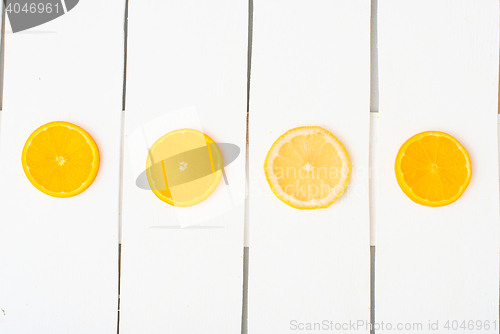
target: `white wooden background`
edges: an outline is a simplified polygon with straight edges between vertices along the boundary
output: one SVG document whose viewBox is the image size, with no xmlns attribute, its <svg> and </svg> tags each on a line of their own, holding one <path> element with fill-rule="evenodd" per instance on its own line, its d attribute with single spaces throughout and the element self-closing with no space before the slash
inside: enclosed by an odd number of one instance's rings
<svg viewBox="0 0 500 334">
<path fill-rule="evenodd" d="M 496 321 L 498 315 L 499 217 L 498 154 L 497 139 L 499 23 L 498 1 L 444 1 L 422 0 L 415 6 L 396 0 L 379 1 L 378 12 L 379 101 L 380 105 L 379 149 L 378 173 L 379 179 L 376 272 L 376 318 L 391 323 L 422 323 L 424 331 L 433 332 L 428 325 L 437 321 L 443 333 L 447 321 L 467 322 L 467 331 L 458 326 L 454 332 L 479 333 L 498 333 L 498 326 L 489 330 L 476 322 Z M 467 190 L 456 203 L 437 209 L 416 205 L 408 200 L 393 177 L 394 155 L 410 133 L 417 133 L 431 129 L 453 134 L 468 150 L 473 167 L 473 176 Z M 405 333 L 421 333 L 419 328 L 406 328 Z M 390 333 L 392 329 L 382 328 L 376 333 Z"/>
<path fill-rule="evenodd" d="M 71 12 L 51 22 L 13 35 L 7 18 L 3 23 L 0 61 L 3 78 L 0 123 L 0 333 L 150 333 L 291 333 L 290 320 L 303 323 L 365 321 L 424 324 L 421 333 L 436 332 L 427 328 L 428 322 L 439 320 L 442 332 L 445 320 L 496 320 L 496 330 L 474 330 L 466 332 L 498 333 L 499 230 L 497 113 L 498 97 L 498 2 L 493 0 L 371 1 L 364 0 L 306 1 L 234 1 L 226 0 L 169 2 L 126 0 L 82 0 Z M 356 165 L 351 185 L 361 186 L 359 194 L 350 189 L 334 207 L 315 213 L 316 225 L 306 228 L 309 213 L 295 212 L 269 195 L 261 171 L 263 154 L 283 131 L 309 122 L 324 126 L 341 137 Z M 242 150 L 237 160 L 225 170 L 226 178 L 211 199 L 215 212 L 200 205 L 198 214 L 190 217 L 163 205 L 152 194 L 135 186 L 140 157 L 161 133 L 180 126 L 200 128 L 217 141 L 237 144 Z M 407 137 L 431 127 L 454 133 L 470 151 L 475 169 L 474 178 L 460 205 L 431 211 L 410 203 L 396 186 L 392 167 L 396 150 Z M 52 120 L 66 120 L 81 125 L 94 137 L 101 151 L 101 168 L 93 185 L 84 193 L 72 199 L 53 199 L 34 189 L 23 174 L 19 156 L 27 136 L 37 127 Z M 340 208 L 339 221 L 347 220 L 353 208 L 353 225 L 327 225 Z M 369 333 L 364 326 L 354 332 Z M 310 106 L 315 112 L 300 112 Z M 273 104 L 275 113 L 264 108 Z"/>
<path fill-rule="evenodd" d="M 343 323 L 353 319 L 369 319 L 370 314 L 368 169 L 369 143 L 370 36 L 369 32 L 370 2 L 366 0 L 297 2 L 256 0 L 254 4 L 254 16 L 250 96 L 249 133 L 250 241 L 251 245 L 248 292 L 248 333 L 293 333 L 294 322 L 317 322 L 327 318 Z M 262 165 L 270 147 L 279 136 L 291 128 L 307 125 L 319 125 L 334 133 L 345 146 L 350 157 L 352 171 L 347 189 L 340 199 L 326 210 L 295 210 L 281 203 L 271 191 L 265 177 Z"/>
</svg>

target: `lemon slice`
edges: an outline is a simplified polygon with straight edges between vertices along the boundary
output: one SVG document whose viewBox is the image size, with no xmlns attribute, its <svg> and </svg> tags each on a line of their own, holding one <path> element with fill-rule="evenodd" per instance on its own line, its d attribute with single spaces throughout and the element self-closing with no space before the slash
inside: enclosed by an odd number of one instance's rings
<svg viewBox="0 0 500 334">
<path fill-rule="evenodd" d="M 209 197 L 217 187 L 222 175 L 222 156 L 220 150 L 210 137 L 199 131 L 191 129 L 180 129 L 168 133 L 157 140 L 152 146 L 148 154 L 146 164 L 146 173 L 149 184 L 154 194 L 161 200 L 171 205 L 181 207 L 189 207 L 200 203 Z"/>
<path fill-rule="evenodd" d="M 459 141 L 447 133 L 435 131 L 426 131 L 413 136 L 404 143 L 397 154 L 395 165 L 396 178 L 401 189 L 414 202 L 427 206 L 442 206 L 450 204 L 460 198 L 470 182 L 472 172 L 471 163 L 468 153 Z"/>
<path fill-rule="evenodd" d="M 350 160 L 345 148 L 339 140 L 328 131 L 318 126 L 309 126 L 291 129 L 276 140 L 269 151 L 264 164 L 265 175 L 270 186 L 275 195 L 283 202 L 297 209 L 315 209 L 328 207 L 339 198 L 346 188 L 350 173 Z"/>
</svg>

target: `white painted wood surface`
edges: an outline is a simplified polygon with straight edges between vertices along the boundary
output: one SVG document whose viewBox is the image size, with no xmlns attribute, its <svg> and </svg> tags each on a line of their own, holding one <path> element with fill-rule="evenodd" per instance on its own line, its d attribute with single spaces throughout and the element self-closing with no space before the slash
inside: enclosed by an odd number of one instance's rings
<svg viewBox="0 0 500 334">
<path fill-rule="evenodd" d="M 245 169 L 247 64 L 248 2 L 220 0 L 205 2 L 191 0 L 179 2 L 130 1 L 129 12 L 128 71 L 126 112 L 122 244 L 121 312 L 120 334 L 150 333 L 237 333 L 241 332 Z M 136 178 L 145 168 L 148 149 L 160 136 L 173 130 L 186 127 L 200 129 L 218 143 L 230 143 L 238 145 L 241 150 L 238 158 L 224 169 L 228 184 L 223 179 L 214 193 L 204 202 L 190 208 L 175 208 L 159 200 L 152 192 L 136 187 Z"/>
<path fill-rule="evenodd" d="M 370 267 L 368 181 L 370 86 L 370 2 L 365 0 L 349 1 L 272 1 L 255 0 L 254 5 L 254 25 L 252 67 L 250 97 L 250 177 L 250 242 L 248 326 L 250 334 L 281 333 L 292 333 L 309 323 L 327 321 L 340 324 L 358 320 L 369 321 L 369 271 Z M 319 125 L 330 131 L 343 142 L 351 158 L 352 170 L 348 188 L 339 200 L 326 209 L 314 210 L 297 210 L 285 204 L 275 197 L 266 181 L 263 166 L 267 152 L 278 137 L 291 128 L 306 125 Z M 368 333 L 368 329 L 360 328 L 358 333 Z"/>
<path fill-rule="evenodd" d="M 457 329 L 455 333 L 498 333 L 499 227 L 499 200 L 497 128 L 499 25 L 499 2 L 494 0 L 476 0 L 446 1 L 424 0 L 416 2 L 393 0 L 380 0 L 378 4 L 379 82 L 380 95 L 379 178 L 376 267 L 376 323 L 386 323 L 385 330 L 378 328 L 377 333 L 392 333 L 398 324 L 422 324 L 422 330 L 408 327 L 404 333 L 429 333 L 444 332 L 447 321 L 474 322 L 470 330 Z M 398 186 L 394 173 L 394 161 L 400 147 L 410 136 L 426 130 L 437 130 L 449 133 L 457 138 L 469 152 L 472 162 L 473 176 L 468 188 L 459 200 L 449 206 L 434 208 L 421 206 L 408 199 Z M 438 322 L 439 330 L 429 329 L 429 322 Z M 492 325 L 489 330 L 483 329 L 486 320 Z M 479 328 L 475 321 L 481 321 L 483 328 Z M 391 324 L 393 331 L 386 327 Z"/>
<path fill-rule="evenodd" d="M 370 112 L 370 134 L 369 179 L 369 191 L 370 213 L 370 246 L 376 246 L 376 230 L 377 210 L 379 177 L 378 173 L 379 155 L 379 147 L 378 143 L 379 133 L 379 122 L 380 118 L 378 113 Z"/>
<path fill-rule="evenodd" d="M 117 333 L 118 208 L 120 127 L 123 69 L 123 31 L 124 1 L 109 1 L 85 0 L 66 15 L 41 26 L 15 34 L 11 33 L 8 21 L 6 31 L 4 100 L 1 124 L 0 155 L 0 306 L 4 314 L 0 323 L 0 333 Z M 21 163 L 21 153 L 26 140 L 37 127 L 54 120 L 69 121 L 81 126 L 91 134 L 99 147 L 101 158 L 99 173 L 90 188 L 76 197 L 61 199 L 45 195 L 32 186 L 25 175 Z"/>
<path fill-rule="evenodd" d="M 422 1 L 415 3 L 380 0 L 381 59 L 381 115 L 373 114 L 370 132 L 370 171 L 371 245 L 375 245 L 375 218 L 379 218 L 377 241 L 377 323 L 423 323 L 423 334 L 430 319 L 443 329 L 446 319 L 490 321 L 492 332 L 498 332 L 498 184 L 496 162 L 496 118 L 492 117 L 497 92 L 498 6 L 494 1 Z M 246 82 L 247 2 L 217 1 L 206 5 L 192 1 L 176 4 L 131 1 L 127 133 L 136 139 L 125 151 L 125 214 L 121 332 L 239 333 L 241 318 L 242 218 Z M 122 82 L 124 1 L 85 0 L 63 17 L 24 32 L 6 35 L 4 108 L 0 130 L 0 333 L 116 333 L 118 178 Z M 339 223 L 367 194 L 350 188 L 339 202 L 313 218 L 285 206 L 271 194 L 262 172 L 263 158 L 276 138 L 289 128 L 314 121 L 330 130 L 342 140 L 359 165 L 368 166 L 366 114 L 354 108 L 366 109 L 366 93 L 347 101 L 349 97 L 367 91 L 365 74 L 366 43 L 366 1 L 306 2 L 256 2 L 252 94 L 250 173 L 253 196 L 249 201 L 252 236 L 250 303 L 250 333 L 289 333 L 291 319 L 300 322 L 368 320 L 368 249 L 357 251 L 367 244 L 367 209 L 355 214 L 361 218 L 349 227 Z M 220 142 L 236 143 L 241 149 L 239 159 L 226 169 L 229 187 L 223 181 L 215 197 L 218 209 L 209 211 L 215 218 L 201 221 L 167 208 L 150 193 L 135 187 L 135 175 L 142 167 L 141 156 L 154 137 L 182 125 L 198 127 Z M 433 125 L 458 137 L 473 156 L 474 179 L 461 201 L 468 205 L 439 214 L 423 212 L 398 189 L 393 173 L 393 161 L 399 145 L 412 134 Z M 66 120 L 84 126 L 95 139 L 101 151 L 101 168 L 95 182 L 86 192 L 72 199 L 53 199 L 35 190 L 23 174 L 19 156 L 26 139 L 36 127 L 52 120 Z M 344 59 L 341 85 L 363 84 L 346 94 L 335 78 L 324 79 L 323 74 L 339 70 L 338 61 Z M 367 173 L 353 169 L 353 183 L 367 184 Z M 384 133 L 379 161 L 376 138 L 379 127 Z M 377 86 L 372 85 L 372 110 L 378 109 Z M 320 86 L 313 78 L 323 78 L 328 85 Z M 317 224 L 304 234 L 304 224 Z M 345 277 L 357 268 L 359 275 Z M 292 120 L 277 120 L 285 114 Z M 335 111 L 338 104 L 349 106 Z M 146 129 L 146 138 L 137 129 Z"/>
</svg>

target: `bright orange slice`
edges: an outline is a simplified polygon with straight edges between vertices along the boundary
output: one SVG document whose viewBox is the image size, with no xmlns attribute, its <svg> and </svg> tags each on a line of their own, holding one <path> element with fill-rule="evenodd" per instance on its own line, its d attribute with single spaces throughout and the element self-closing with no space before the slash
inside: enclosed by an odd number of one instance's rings
<svg viewBox="0 0 500 334">
<path fill-rule="evenodd" d="M 56 197 L 70 197 L 80 194 L 92 184 L 98 172 L 100 160 L 99 151 L 94 140 L 85 130 L 78 126 L 67 122 L 58 121 L 45 124 L 34 131 L 27 140 L 22 153 L 22 163 L 24 171 L 30 182 L 38 189 L 45 194 Z"/>
<path fill-rule="evenodd" d="M 415 202 L 427 206 L 443 206 L 454 202 L 462 195 L 470 182 L 472 169 L 468 153 L 458 140 L 446 133 L 435 131 L 430 131 L 417 134 L 406 141 L 400 149 L 396 158 L 395 169 L 397 180 L 404 193 Z"/>
<path fill-rule="evenodd" d="M 157 140 L 152 146 L 148 154 L 146 164 L 146 173 L 149 185 L 156 196 L 161 200 L 174 206 L 187 207 L 200 203 L 209 197 L 217 187 L 221 179 L 222 173 L 222 156 L 218 147 L 211 138 L 199 131 L 191 129 L 180 129 L 168 133 Z"/>
<path fill-rule="evenodd" d="M 308 126 L 291 129 L 276 140 L 269 151 L 264 164 L 265 175 L 270 186 L 275 195 L 283 202 L 297 209 L 315 209 L 328 207 L 339 198 L 346 188 L 350 173 L 350 160 L 345 148 L 339 140 L 325 129 L 317 126 Z"/>
</svg>

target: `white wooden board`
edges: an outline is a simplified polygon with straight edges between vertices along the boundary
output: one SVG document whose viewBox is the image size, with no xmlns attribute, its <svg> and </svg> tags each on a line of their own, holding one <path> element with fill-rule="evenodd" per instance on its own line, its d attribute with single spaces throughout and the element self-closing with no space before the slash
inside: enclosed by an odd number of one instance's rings
<svg viewBox="0 0 500 334">
<path fill-rule="evenodd" d="M 128 67 L 126 117 L 126 136 L 124 174 L 120 333 L 239 333 L 241 329 L 245 171 L 248 2 L 221 0 L 205 2 L 192 1 L 130 1 L 129 13 Z M 224 168 L 228 185 L 223 178 L 216 191 L 204 202 L 190 208 L 176 208 L 161 201 L 151 191 L 136 187 L 136 179 L 145 169 L 148 150 L 159 137 L 173 130 L 182 128 L 195 128 L 203 131 L 217 143 L 233 143 L 241 149 L 238 158 Z"/>
<path fill-rule="evenodd" d="M 292 333 L 318 322 L 323 330 L 354 321 L 369 321 L 370 276 L 368 179 L 370 100 L 370 2 L 366 0 L 346 1 L 271 1 L 255 0 L 252 68 L 250 96 L 250 177 L 250 219 L 249 308 L 248 325 L 250 334 Z M 278 137 L 291 128 L 308 125 L 322 126 L 339 138 L 345 146 L 351 159 L 352 171 L 347 190 L 339 200 L 326 209 L 302 211 L 289 207 L 274 196 L 266 181 L 263 166 L 267 152 Z M 369 333 L 367 328 L 359 327 L 357 333 Z"/>
<path fill-rule="evenodd" d="M 44 25 L 13 35 L 8 21 L 6 31 L 4 100 L 1 124 L 0 153 L 0 307 L 4 314 L 0 323 L 0 333 L 116 333 L 117 316 L 118 210 L 120 131 L 123 67 L 123 31 L 124 1 L 109 1 L 87 0 L 81 2 L 69 13 Z M 21 153 L 26 140 L 35 129 L 49 121 L 64 120 L 82 126 L 91 134 L 99 147 L 101 158 L 99 173 L 90 188 L 76 197 L 60 199 L 45 195 L 32 186 L 25 175 L 21 163 Z"/>
<path fill-rule="evenodd" d="M 377 215 L 376 291 L 376 323 L 386 325 L 378 328 L 377 333 L 391 333 L 400 324 L 405 333 L 426 333 L 447 332 L 447 321 L 450 333 L 498 333 L 499 225 L 499 202 L 497 121 L 499 28 L 499 2 L 494 0 L 418 1 L 380 0 L 378 4 L 379 81 L 380 96 L 379 161 L 379 193 Z M 472 180 L 462 197 L 451 205 L 437 208 L 425 207 L 414 203 L 399 189 L 394 172 L 395 158 L 400 147 L 410 136 L 426 130 L 444 131 L 456 137 L 468 151 L 472 162 Z M 460 328 L 464 320 L 467 329 Z"/>
</svg>

